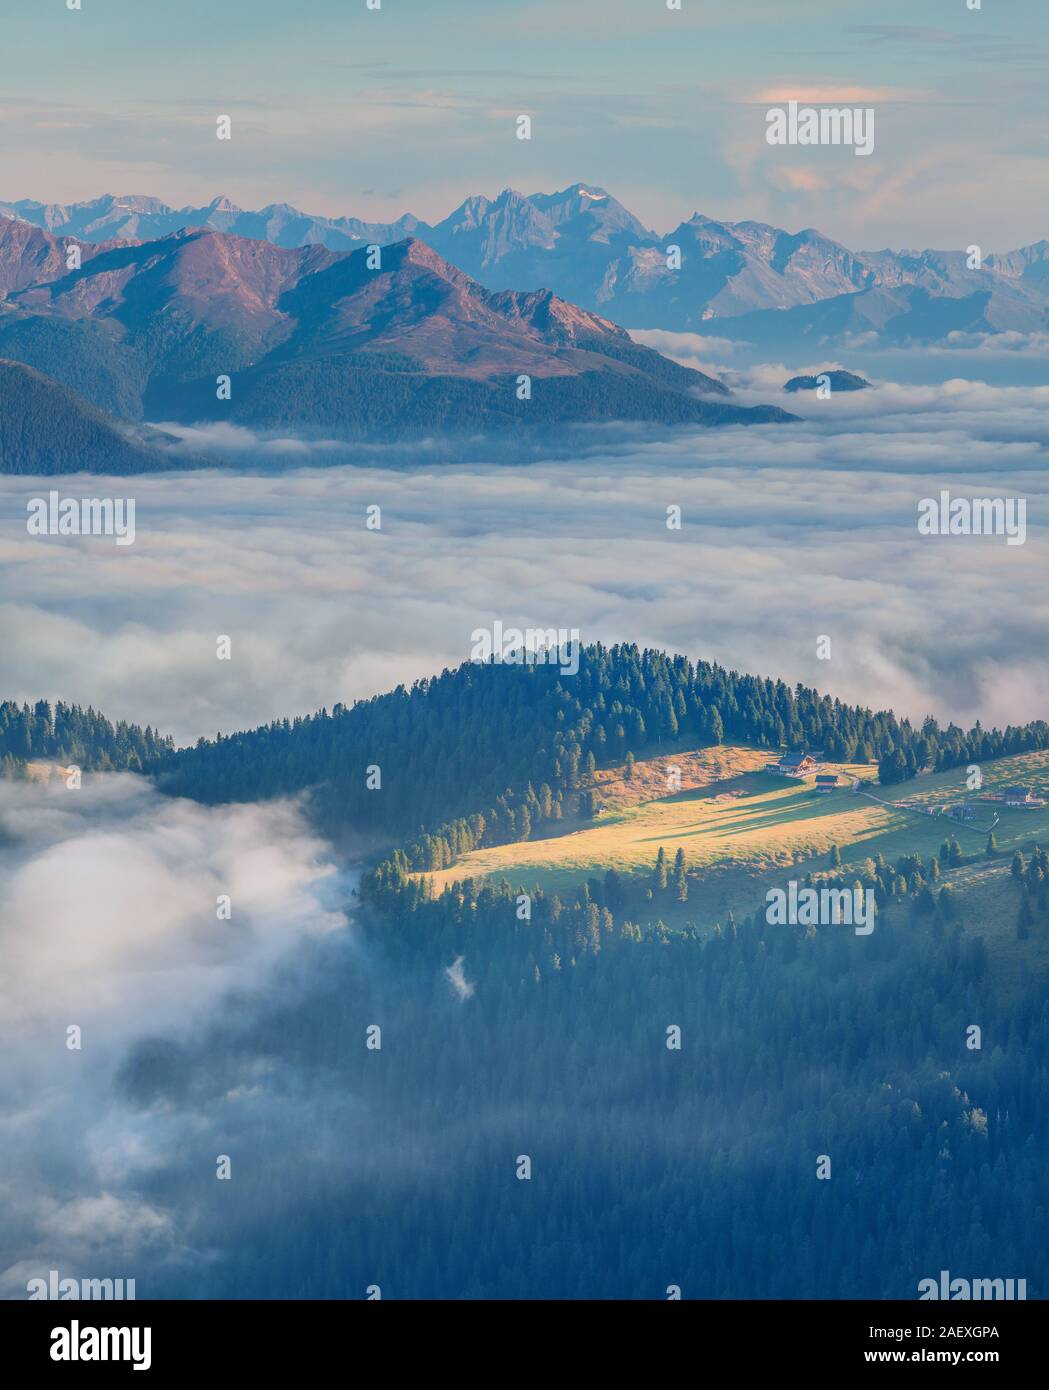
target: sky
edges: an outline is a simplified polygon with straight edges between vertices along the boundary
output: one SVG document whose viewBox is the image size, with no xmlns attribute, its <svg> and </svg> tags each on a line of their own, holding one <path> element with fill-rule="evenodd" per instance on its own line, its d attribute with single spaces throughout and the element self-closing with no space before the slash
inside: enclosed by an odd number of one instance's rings
<svg viewBox="0 0 1049 1390">
<path fill-rule="evenodd" d="M 0 79 L 0 199 L 67 202 L 131 192 L 198 207 L 223 194 L 246 208 L 287 201 L 310 213 L 389 220 L 404 212 L 437 221 L 472 193 L 554 191 L 579 181 L 607 188 L 653 229 L 665 233 L 696 211 L 731 220 L 760 219 L 793 231 L 811 225 L 857 249 L 983 246 L 1007 250 L 1049 236 L 1049 189 L 1043 166 L 1049 147 L 1049 6 L 1042 0 L 949 0 L 737 0 L 682 0 L 681 11 L 668 11 L 665 0 L 383 0 L 379 11 L 355 0 L 84 0 L 78 12 L 61 0 L 0 0 L 5 61 Z M 792 97 L 875 109 L 875 151 L 864 159 L 846 149 L 772 148 L 765 141 L 765 111 Z M 514 121 L 522 112 L 533 117 L 533 140 L 517 140 Z M 215 118 L 233 116 L 233 140 L 215 139 Z"/>
</svg>

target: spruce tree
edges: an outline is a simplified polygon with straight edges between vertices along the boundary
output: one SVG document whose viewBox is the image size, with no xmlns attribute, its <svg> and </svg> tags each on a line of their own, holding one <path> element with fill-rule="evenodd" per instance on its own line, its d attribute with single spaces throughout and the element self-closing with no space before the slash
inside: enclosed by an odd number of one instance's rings
<svg viewBox="0 0 1049 1390">
<path fill-rule="evenodd" d="M 657 856 L 654 875 L 654 886 L 656 890 L 665 890 L 667 883 L 667 870 L 665 852 L 664 848 L 660 846 Z"/>
</svg>

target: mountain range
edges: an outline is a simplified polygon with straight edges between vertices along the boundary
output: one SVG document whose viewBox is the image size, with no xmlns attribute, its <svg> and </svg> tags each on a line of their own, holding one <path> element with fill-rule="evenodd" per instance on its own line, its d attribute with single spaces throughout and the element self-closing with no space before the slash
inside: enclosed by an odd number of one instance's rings
<svg viewBox="0 0 1049 1390">
<path fill-rule="evenodd" d="M 494 199 L 473 195 L 435 226 L 407 214 L 390 223 L 312 216 L 284 203 L 249 212 L 220 197 L 203 207 L 173 208 L 155 198 L 126 195 L 67 205 L 23 201 L 0 204 L 0 216 L 19 220 L 60 236 L 92 243 L 123 239 L 150 240 L 195 227 L 257 239 L 288 249 L 316 246 L 338 251 L 417 238 L 490 291 L 546 287 L 565 300 L 632 328 L 709 333 L 773 346 L 798 340 L 824 343 L 861 333 L 892 343 L 941 341 L 951 332 L 1038 332 L 1049 328 L 1049 240 L 1002 254 L 982 254 L 979 270 L 968 250 L 852 251 L 812 228 L 790 233 L 758 221 L 722 222 L 697 213 L 664 236 L 647 228 L 612 195 L 595 185 L 575 184 L 557 193 L 525 195 L 509 188 Z M 680 268 L 673 268 L 675 246 L 680 254 Z"/>
<path fill-rule="evenodd" d="M 794 418 L 774 407 L 739 408 L 722 382 L 676 363 L 637 343 L 613 323 L 548 291 L 489 291 L 415 237 L 384 247 L 378 260 L 365 248 L 337 252 L 316 244 L 292 248 L 203 228 L 178 231 L 149 242 L 115 238 L 85 246 L 79 268 L 66 269 L 75 240 L 9 218 L 0 222 L 0 356 L 32 367 L 110 415 L 129 422 L 149 418 L 191 423 L 222 419 L 261 428 L 387 439 L 424 434 L 631 420 L 673 424 L 760 423 Z M 229 378 L 229 399 L 223 398 L 221 377 Z"/>
</svg>

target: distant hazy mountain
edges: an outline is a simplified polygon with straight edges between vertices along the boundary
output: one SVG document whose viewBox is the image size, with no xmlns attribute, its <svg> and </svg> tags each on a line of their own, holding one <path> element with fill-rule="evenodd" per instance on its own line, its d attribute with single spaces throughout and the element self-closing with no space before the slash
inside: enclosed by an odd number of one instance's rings
<svg viewBox="0 0 1049 1390">
<path fill-rule="evenodd" d="M 697 331 L 742 342 L 759 343 L 765 348 L 786 350 L 800 345 L 817 346 L 859 336 L 886 344 L 941 341 L 952 333 L 990 334 L 1008 331 L 1035 332 L 1049 330 L 1049 310 L 1018 287 L 999 281 L 990 281 L 966 294 L 935 294 L 924 288 L 908 285 L 895 288 L 872 288 L 778 311 L 761 310 L 722 320 L 709 320 L 696 326 Z"/>
<path fill-rule="evenodd" d="M 317 245 L 291 249 L 208 230 L 182 231 L 153 242 L 113 242 L 67 273 L 59 244 L 44 230 L 27 239 L 20 223 L 0 223 L 0 266 L 12 284 L 25 280 L 17 265 L 27 246 L 43 278 L 0 299 L 0 354 L 35 366 L 117 416 L 192 421 L 222 419 L 271 428 L 316 429 L 356 437 L 621 420 L 715 424 L 790 420 L 789 414 L 771 407 L 737 408 L 723 384 L 636 344 L 615 324 L 547 292 L 488 291 L 416 238 L 384 248 L 380 269 L 370 269 L 367 249 L 342 254 Z M 217 399 L 217 377 L 232 377 L 232 399 Z M 530 378 L 530 399 L 519 399 L 520 381 Z M 45 256 L 39 241 L 56 243 Z"/>
<path fill-rule="evenodd" d="M 814 391 L 818 389 L 821 377 L 825 376 L 832 391 L 852 392 L 871 388 L 871 383 L 862 377 L 845 370 L 833 370 L 817 375 L 806 375 L 793 377 L 786 382 L 783 389 L 790 394 L 802 391 Z"/>
<path fill-rule="evenodd" d="M 135 473 L 173 467 L 172 460 L 153 445 L 164 437 L 151 430 L 144 438 L 117 423 L 80 396 L 22 363 L 0 359 L 0 472 L 8 474 L 57 474 L 82 470 L 120 474 Z"/>
<path fill-rule="evenodd" d="M 366 243 L 390 244 L 412 236 L 421 239 L 490 290 L 548 287 L 561 297 L 633 327 L 714 333 L 730 337 L 801 332 L 806 339 L 862 331 L 895 340 L 936 340 L 953 331 L 1039 331 L 1049 327 L 1049 240 L 1000 255 L 986 254 L 980 270 L 969 269 L 965 251 L 851 251 L 811 228 L 793 234 L 760 222 L 720 222 L 696 213 L 664 237 L 649 229 L 603 188 L 578 183 L 558 193 L 525 195 L 508 188 L 495 199 L 474 195 L 434 227 L 407 215 L 390 224 L 311 216 L 283 203 L 247 213 L 221 197 L 204 207 L 175 210 L 153 198 L 112 196 L 67 206 L 24 201 L 0 205 L 0 213 L 85 242 L 132 238 L 146 241 L 197 225 L 267 241 L 289 249 L 313 244 L 344 251 Z M 744 316 L 830 304 L 830 313 L 797 314 L 789 326 Z"/>
<path fill-rule="evenodd" d="M 96 200 L 67 205 L 45 204 L 30 200 L 0 204 L 0 216 L 17 218 L 55 234 L 91 241 L 122 239 L 153 240 L 187 228 L 202 227 L 268 241 L 289 248 L 318 243 L 333 249 L 348 249 L 366 242 L 389 242 L 403 238 L 425 224 L 408 215 L 392 223 L 372 224 L 353 218 L 332 219 L 307 215 L 286 204 L 274 204 L 255 212 L 240 209 L 228 199 L 220 196 L 204 207 L 175 209 L 153 197 L 106 195 Z"/>
</svg>

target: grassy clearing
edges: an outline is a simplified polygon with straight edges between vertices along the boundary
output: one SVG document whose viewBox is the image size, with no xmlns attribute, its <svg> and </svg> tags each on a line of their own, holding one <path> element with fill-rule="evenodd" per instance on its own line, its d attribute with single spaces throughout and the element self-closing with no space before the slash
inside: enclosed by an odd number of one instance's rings
<svg viewBox="0 0 1049 1390">
<path fill-rule="evenodd" d="M 643 922 L 692 923 L 708 929 L 731 910 L 738 915 L 755 911 L 769 886 L 782 884 L 789 870 L 826 870 L 832 845 L 840 848 L 845 869 L 881 852 L 889 862 L 914 851 L 932 859 L 945 838 L 956 835 L 966 855 L 983 854 L 988 825 L 996 812 L 1001 816 L 995 830 L 1001 858 L 952 869 L 946 878 L 964 899 L 964 916 L 980 924 L 1000 910 L 1002 895 L 994 890 L 994 878 L 1006 872 L 1013 849 L 1038 842 L 1049 847 L 1049 808 L 1026 810 L 981 804 L 978 825 L 959 824 L 935 811 L 1018 782 L 1049 795 L 1049 753 L 1033 753 L 985 764 L 982 793 L 967 792 L 964 767 L 883 789 L 875 784 L 873 767 L 838 768 L 844 778 L 859 777 L 870 794 L 903 804 L 886 807 L 845 787 L 826 795 L 816 794 L 812 780 L 787 782 L 761 771 L 768 755 L 749 748 L 679 751 L 638 762 L 633 781 L 625 784 L 619 771 L 598 774 L 594 785 L 604 809 L 596 820 L 549 837 L 476 851 L 452 868 L 428 875 L 438 893 L 458 878 L 504 877 L 524 888 L 535 886 L 566 897 L 588 878 L 613 867 L 643 892 L 661 845 L 671 861 L 681 846 L 689 874 L 689 900 L 679 905 L 669 893 L 633 912 Z M 1015 909 L 1010 907 L 1007 922 L 986 924 L 1007 941 L 1015 936 Z M 668 765 L 681 767 L 682 791 L 665 795 Z M 1017 942 L 1005 955 L 1024 960 L 1029 943 Z"/>
</svg>

